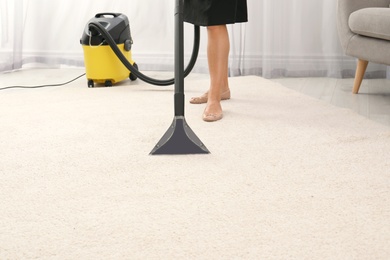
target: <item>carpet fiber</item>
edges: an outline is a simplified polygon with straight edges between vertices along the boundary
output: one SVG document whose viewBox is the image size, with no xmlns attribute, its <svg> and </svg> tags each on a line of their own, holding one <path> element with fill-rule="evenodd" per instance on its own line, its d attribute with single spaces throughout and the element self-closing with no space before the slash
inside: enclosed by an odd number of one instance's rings
<svg viewBox="0 0 390 260">
<path fill-rule="evenodd" d="M 173 117 L 173 87 L 153 87 L 139 81 L 108 88 L 100 87 L 88 89 L 84 78 L 65 86 L 31 90 L 14 89 L 0 92 L 0 184 L 0 259 L 310 259 L 390 259 L 390 129 L 360 116 L 346 109 L 336 108 L 259 77 L 250 76 L 230 79 L 233 99 L 223 102 L 224 120 L 207 124 L 200 119 L 205 105 L 186 105 L 186 121 L 212 154 L 207 155 L 151 156 L 150 152 L 171 124 Z M 193 77 L 186 81 L 186 99 L 207 89 L 208 79 Z M 22 71 L 0 77 L 3 84 L 27 81 Z M 59 69 L 42 76 L 48 81 L 58 80 Z"/>
</svg>

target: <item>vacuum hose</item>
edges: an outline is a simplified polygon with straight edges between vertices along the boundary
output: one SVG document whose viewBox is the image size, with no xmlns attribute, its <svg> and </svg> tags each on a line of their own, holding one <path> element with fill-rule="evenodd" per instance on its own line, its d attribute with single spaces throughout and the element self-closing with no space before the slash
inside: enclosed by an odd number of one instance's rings
<svg viewBox="0 0 390 260">
<path fill-rule="evenodd" d="M 160 80 L 149 77 L 140 72 L 137 68 L 133 66 L 123 54 L 112 37 L 107 31 L 104 26 L 97 22 L 89 22 L 89 28 L 95 30 L 101 34 L 119 59 L 128 70 L 143 81 L 153 85 L 164 86 L 173 85 L 175 81 L 174 78 L 166 80 Z M 184 72 L 185 77 L 189 75 L 193 68 L 196 62 L 198 56 L 200 43 L 200 30 L 199 26 L 194 26 L 194 43 L 191 58 Z"/>
</svg>

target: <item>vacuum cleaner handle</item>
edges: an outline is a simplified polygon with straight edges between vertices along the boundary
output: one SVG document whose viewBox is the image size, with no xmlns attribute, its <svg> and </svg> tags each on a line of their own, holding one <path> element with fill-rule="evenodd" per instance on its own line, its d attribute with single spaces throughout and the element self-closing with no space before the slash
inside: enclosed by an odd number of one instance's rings
<svg viewBox="0 0 390 260">
<path fill-rule="evenodd" d="M 119 16 L 122 14 L 118 13 L 114 13 L 106 12 L 104 13 L 99 13 L 94 16 L 97 18 L 101 18 L 102 16 L 109 15 L 114 17 L 114 18 Z"/>
</svg>

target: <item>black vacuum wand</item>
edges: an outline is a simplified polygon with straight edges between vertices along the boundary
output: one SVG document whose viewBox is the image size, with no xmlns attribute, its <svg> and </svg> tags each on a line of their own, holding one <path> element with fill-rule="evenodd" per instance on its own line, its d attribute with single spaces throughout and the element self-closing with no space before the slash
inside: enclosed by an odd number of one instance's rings
<svg viewBox="0 0 390 260">
<path fill-rule="evenodd" d="M 184 93 L 184 33 L 183 10 L 183 0 L 176 0 L 175 9 L 175 83 L 174 106 L 175 114 L 173 122 L 170 127 L 151 152 L 152 155 L 171 154 L 208 154 L 209 152 L 205 145 L 200 140 L 191 129 L 186 122 L 184 114 L 184 102 L 185 98 Z"/>
</svg>

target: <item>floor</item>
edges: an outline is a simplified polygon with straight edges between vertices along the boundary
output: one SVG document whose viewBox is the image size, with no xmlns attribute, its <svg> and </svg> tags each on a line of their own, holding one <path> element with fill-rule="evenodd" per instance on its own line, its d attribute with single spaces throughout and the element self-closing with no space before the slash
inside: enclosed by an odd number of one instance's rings
<svg viewBox="0 0 390 260">
<path fill-rule="evenodd" d="M 349 108 L 361 115 L 362 115 L 372 120 L 388 126 L 390 126 L 390 80 L 384 79 L 364 79 L 358 95 L 351 94 L 353 83 L 353 79 L 317 78 L 281 78 L 279 79 L 272 79 L 272 81 L 277 82 L 286 87 L 315 98 L 322 100 L 338 107 Z"/>
</svg>

